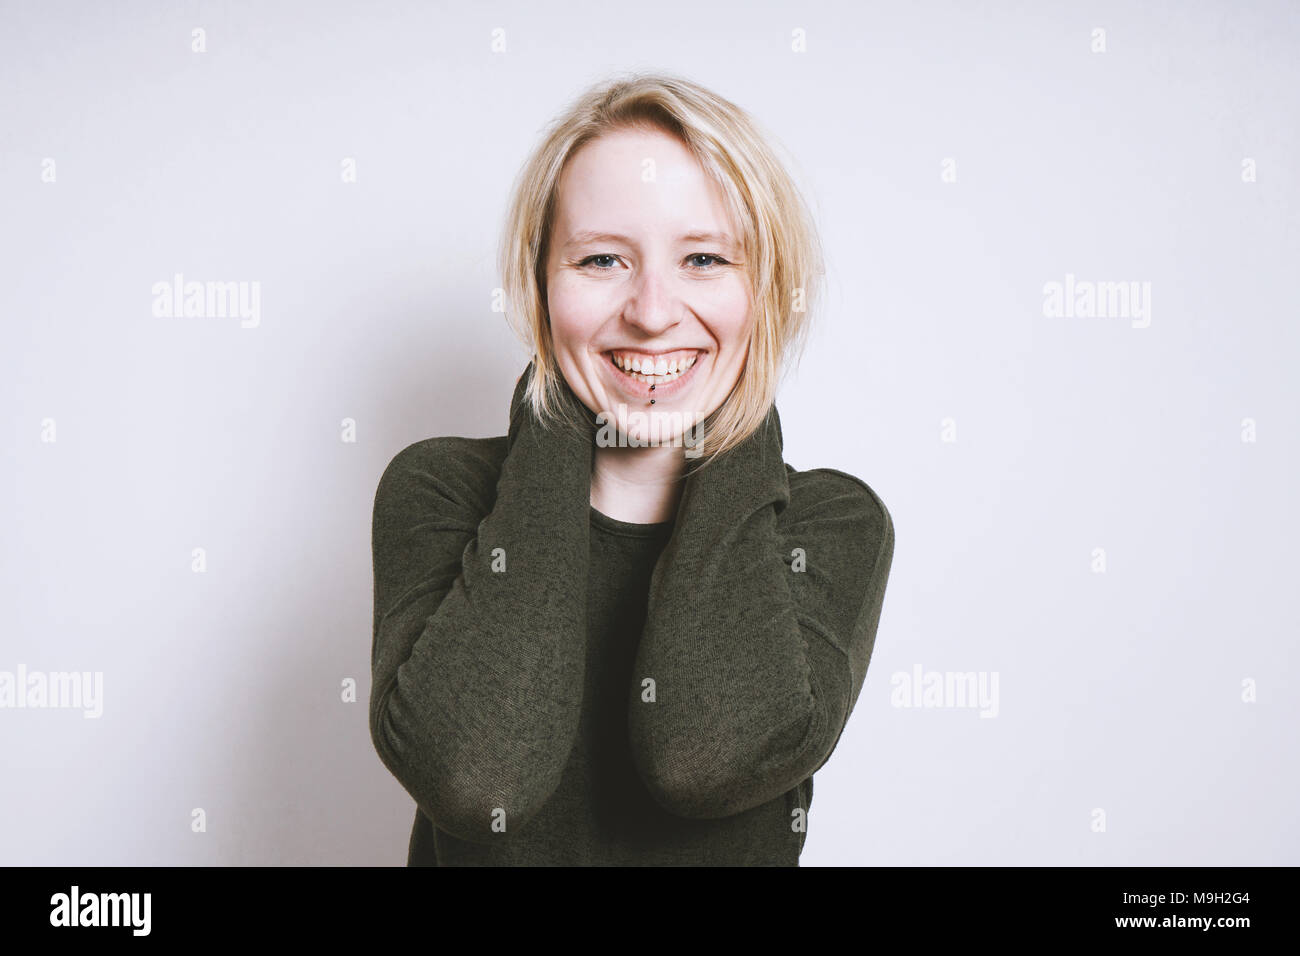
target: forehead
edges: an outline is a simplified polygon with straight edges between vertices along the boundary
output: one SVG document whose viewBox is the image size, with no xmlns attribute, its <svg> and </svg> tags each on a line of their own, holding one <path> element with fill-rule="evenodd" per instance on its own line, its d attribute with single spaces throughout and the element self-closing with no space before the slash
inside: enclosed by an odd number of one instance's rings
<svg viewBox="0 0 1300 956">
<path fill-rule="evenodd" d="M 569 158 L 558 185 L 556 209 L 556 238 L 561 245 L 582 234 L 613 234 L 632 235 L 643 229 L 679 228 L 682 233 L 716 232 L 733 234 L 722 191 L 681 141 L 663 132 L 642 130 L 621 130 L 603 135 L 585 144 Z"/>
</svg>

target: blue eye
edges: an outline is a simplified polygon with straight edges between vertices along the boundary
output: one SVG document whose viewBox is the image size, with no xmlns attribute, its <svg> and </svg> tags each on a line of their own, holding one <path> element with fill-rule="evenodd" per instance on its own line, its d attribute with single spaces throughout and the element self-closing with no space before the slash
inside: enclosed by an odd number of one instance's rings
<svg viewBox="0 0 1300 956">
<path fill-rule="evenodd" d="M 596 254 L 586 257 L 577 263 L 581 267 L 593 266 L 599 271 L 610 271 L 613 265 L 596 265 L 597 260 L 617 260 L 616 256 L 612 254 Z M 719 255 L 713 254 L 694 254 L 687 257 L 687 261 L 704 259 L 712 261 L 703 266 L 697 266 L 693 271 L 708 271 L 714 264 L 729 265 L 726 259 Z"/>
</svg>

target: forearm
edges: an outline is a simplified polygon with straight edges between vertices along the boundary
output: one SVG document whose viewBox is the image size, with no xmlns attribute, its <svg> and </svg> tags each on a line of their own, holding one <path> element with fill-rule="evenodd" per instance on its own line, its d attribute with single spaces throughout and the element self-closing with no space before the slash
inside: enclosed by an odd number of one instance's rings
<svg viewBox="0 0 1300 956">
<path fill-rule="evenodd" d="M 767 432 L 716 461 L 686 482 L 675 531 L 652 578 L 646 626 L 639 646 L 628 722 L 634 760 L 649 790 L 663 806 L 685 817 L 719 817 L 741 812 L 788 791 L 822 764 L 836 744 L 856 690 L 847 650 L 866 636 L 858 629 L 864 594 L 837 539 L 865 528 L 857 501 L 830 506 L 808 529 L 778 530 L 778 514 L 789 502 L 789 487 L 777 432 Z M 813 574 L 797 574 L 790 552 L 798 546 L 814 564 Z M 644 701 L 639 681 L 655 680 L 655 702 Z"/>
<path fill-rule="evenodd" d="M 371 734 L 384 761 L 437 826 L 461 838 L 479 841 L 503 838 L 492 826 L 504 822 L 506 835 L 525 825 L 553 793 L 569 756 L 578 725 L 584 673 L 590 462 L 581 445 L 523 428 L 514 441 L 500 474 L 495 505 L 463 547 L 458 574 L 447 588 L 418 585 L 378 622 Z"/>
</svg>

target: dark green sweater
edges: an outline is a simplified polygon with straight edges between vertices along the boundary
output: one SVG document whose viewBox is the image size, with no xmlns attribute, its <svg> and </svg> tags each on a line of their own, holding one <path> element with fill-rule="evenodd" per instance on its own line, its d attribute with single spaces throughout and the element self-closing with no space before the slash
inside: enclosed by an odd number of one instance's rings
<svg viewBox="0 0 1300 956">
<path fill-rule="evenodd" d="M 782 440 L 775 405 L 761 431 L 702 470 L 688 474 L 674 521 L 645 525 L 613 520 L 589 504 L 594 436 L 541 426 L 521 398 L 531 365 L 516 385 L 508 435 L 491 439 L 433 438 L 411 444 L 394 457 L 379 482 L 373 512 L 374 612 L 370 730 L 379 757 L 417 803 L 407 865 L 799 865 L 814 774 L 831 755 L 861 689 L 872 650 L 895 542 L 890 514 L 864 482 L 831 469 L 796 471 L 782 461 Z M 566 401 L 594 421 L 565 387 Z"/>
</svg>

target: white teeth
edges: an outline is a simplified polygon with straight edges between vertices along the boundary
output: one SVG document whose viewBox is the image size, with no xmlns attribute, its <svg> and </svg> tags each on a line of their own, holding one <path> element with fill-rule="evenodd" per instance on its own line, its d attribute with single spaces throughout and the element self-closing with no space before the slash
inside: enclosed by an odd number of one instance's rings
<svg viewBox="0 0 1300 956">
<path fill-rule="evenodd" d="M 651 384 L 662 384 L 673 381 L 688 370 L 694 365 L 697 355 L 682 360 L 674 359 L 671 363 L 664 359 L 659 359 L 656 363 L 648 359 L 643 361 L 639 358 L 630 359 L 616 354 L 612 356 L 615 365 L 640 382 Z"/>
</svg>

